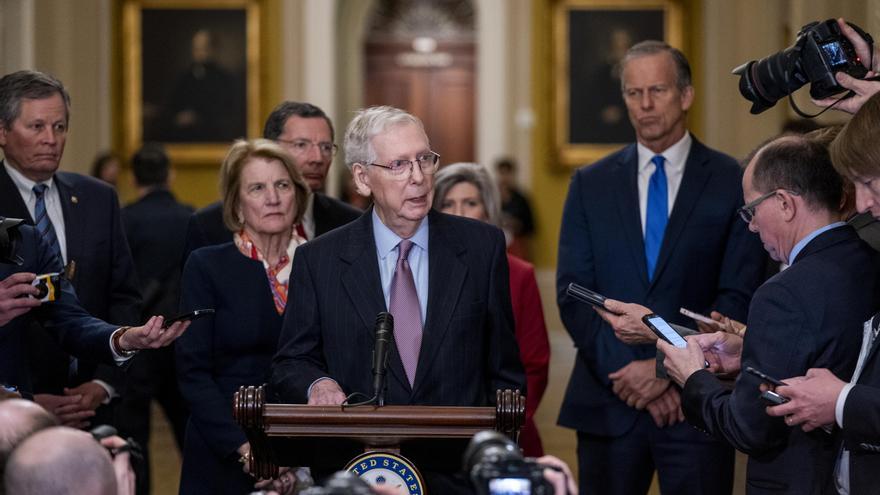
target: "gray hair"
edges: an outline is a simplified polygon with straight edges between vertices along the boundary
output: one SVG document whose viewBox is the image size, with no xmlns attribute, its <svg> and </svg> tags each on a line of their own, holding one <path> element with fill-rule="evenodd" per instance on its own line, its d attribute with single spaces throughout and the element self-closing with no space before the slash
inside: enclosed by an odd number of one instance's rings
<svg viewBox="0 0 880 495">
<path fill-rule="evenodd" d="M 65 104 L 65 121 L 69 123 L 70 109 L 70 97 L 60 80 L 50 75 L 41 72 L 29 70 L 22 70 L 3 76 L 0 80 L 0 125 L 8 129 L 16 119 L 20 116 L 22 99 L 28 99 L 35 100 L 49 98 L 57 94 L 61 96 Z"/>
<path fill-rule="evenodd" d="M 619 65 L 621 73 L 621 90 L 625 90 L 622 73 L 627 63 L 636 58 L 653 55 L 660 53 L 668 53 L 672 58 L 676 72 L 676 85 L 679 90 L 683 90 L 692 85 L 691 69 L 688 61 L 685 55 L 678 49 L 673 47 L 665 42 L 654 40 L 645 40 L 634 45 L 627 51 Z"/>
<path fill-rule="evenodd" d="M 416 124 L 424 133 L 424 126 L 419 118 L 403 110 L 389 106 L 376 106 L 359 110 L 346 129 L 344 140 L 345 163 L 350 169 L 355 163 L 368 164 L 374 162 L 377 158 L 372 145 L 372 139 L 392 127 L 407 124 Z"/>
<path fill-rule="evenodd" d="M 442 168 L 435 174 L 433 206 L 434 210 L 441 210 L 443 201 L 451 189 L 459 183 L 468 183 L 473 185 L 478 189 L 489 223 L 501 227 L 501 215 L 499 195 L 497 187 L 484 166 L 474 163 L 455 163 Z"/>
</svg>

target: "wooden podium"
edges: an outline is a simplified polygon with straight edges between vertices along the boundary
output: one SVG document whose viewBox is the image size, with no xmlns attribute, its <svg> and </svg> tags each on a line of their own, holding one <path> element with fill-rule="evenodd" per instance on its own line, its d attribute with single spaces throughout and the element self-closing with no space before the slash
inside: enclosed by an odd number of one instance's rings
<svg viewBox="0 0 880 495">
<path fill-rule="evenodd" d="M 253 474 L 265 478 L 274 477 L 279 466 L 305 466 L 332 471 L 341 470 L 351 458 L 368 451 L 380 451 L 406 455 L 424 467 L 443 470 L 460 468 L 461 454 L 471 437 L 479 431 L 490 429 L 504 433 L 515 441 L 525 418 L 525 398 L 518 391 L 498 390 L 496 407 L 392 406 L 316 406 L 266 403 L 265 386 L 242 387 L 234 395 L 233 416 L 245 432 L 251 447 Z"/>
</svg>

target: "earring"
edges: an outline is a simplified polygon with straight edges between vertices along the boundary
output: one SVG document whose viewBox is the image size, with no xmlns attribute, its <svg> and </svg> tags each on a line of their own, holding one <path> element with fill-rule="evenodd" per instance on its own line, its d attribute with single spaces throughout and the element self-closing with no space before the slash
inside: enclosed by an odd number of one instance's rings
<svg viewBox="0 0 880 495">
<path fill-rule="evenodd" d="M 237 216 L 238 222 L 243 225 L 244 223 L 244 217 L 242 211 L 239 210 Z"/>
</svg>

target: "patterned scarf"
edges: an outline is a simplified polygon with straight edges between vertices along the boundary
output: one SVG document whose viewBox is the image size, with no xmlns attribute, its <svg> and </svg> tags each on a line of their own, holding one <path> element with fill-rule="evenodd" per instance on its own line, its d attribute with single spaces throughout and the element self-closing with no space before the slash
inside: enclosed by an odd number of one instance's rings
<svg viewBox="0 0 880 495">
<path fill-rule="evenodd" d="M 286 254 L 282 256 L 274 266 L 270 266 L 248 234 L 243 229 L 234 234 L 234 242 L 239 251 L 248 258 L 261 262 L 266 272 L 275 307 L 279 315 L 283 313 L 286 306 L 289 281 L 293 256 L 297 247 L 305 243 L 305 239 L 301 237 L 293 230 Z"/>
</svg>

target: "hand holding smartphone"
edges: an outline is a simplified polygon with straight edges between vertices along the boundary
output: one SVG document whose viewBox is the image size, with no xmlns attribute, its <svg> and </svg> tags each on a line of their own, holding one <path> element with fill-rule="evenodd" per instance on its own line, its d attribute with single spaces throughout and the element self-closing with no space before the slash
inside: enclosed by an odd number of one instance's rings
<svg viewBox="0 0 880 495">
<path fill-rule="evenodd" d="M 760 378 L 763 382 L 775 387 L 788 385 L 785 382 L 766 374 L 750 366 L 745 369 L 746 372 Z M 760 397 L 768 405 L 773 406 L 783 404 L 789 401 L 789 398 L 783 396 L 772 390 L 767 390 L 761 393 Z"/>
<path fill-rule="evenodd" d="M 704 315 L 694 312 L 682 307 L 679 311 L 682 315 L 686 316 L 700 322 L 716 326 L 720 323 Z"/>
<path fill-rule="evenodd" d="M 178 315 L 172 318 L 166 319 L 163 324 L 163 328 L 168 328 L 173 324 L 179 321 L 190 321 L 207 316 L 214 314 L 215 310 L 209 308 L 207 309 L 199 309 L 186 313 Z"/>
<path fill-rule="evenodd" d="M 609 313 L 616 314 L 606 308 L 605 303 L 606 297 L 594 291 L 588 289 L 575 283 L 570 283 L 566 289 L 566 293 L 571 296 L 580 301 L 593 306 Z"/>
</svg>

